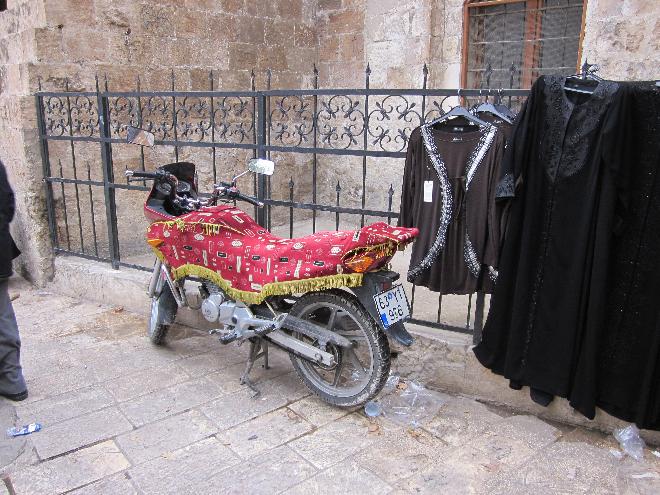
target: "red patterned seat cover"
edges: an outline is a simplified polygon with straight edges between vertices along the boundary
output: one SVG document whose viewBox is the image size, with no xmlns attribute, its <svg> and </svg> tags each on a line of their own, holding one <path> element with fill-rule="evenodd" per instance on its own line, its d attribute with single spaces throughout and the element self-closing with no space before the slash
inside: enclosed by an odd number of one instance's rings
<svg viewBox="0 0 660 495">
<path fill-rule="evenodd" d="M 171 267 L 174 278 L 193 275 L 211 279 L 234 297 L 249 303 L 257 303 L 269 295 L 294 293 L 332 287 L 360 285 L 362 274 L 353 273 L 341 263 L 345 256 L 355 253 L 357 248 L 378 250 L 386 264 L 399 246 L 409 243 L 418 233 L 418 229 L 393 227 L 384 222 L 378 222 L 356 231 L 325 231 L 294 239 L 279 238 L 261 227 L 246 213 L 232 206 L 223 205 L 203 208 L 175 219 L 153 222 L 148 229 L 147 238 L 159 257 Z"/>
</svg>

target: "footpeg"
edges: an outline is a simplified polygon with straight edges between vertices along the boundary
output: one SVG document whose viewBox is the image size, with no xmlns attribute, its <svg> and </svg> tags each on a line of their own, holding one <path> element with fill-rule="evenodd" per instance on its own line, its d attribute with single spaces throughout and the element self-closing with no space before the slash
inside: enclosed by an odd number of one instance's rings
<svg viewBox="0 0 660 495">
<path fill-rule="evenodd" d="M 219 341 L 224 345 L 226 345 L 235 341 L 240 337 L 239 333 L 235 331 L 225 334 L 219 338 Z"/>
</svg>

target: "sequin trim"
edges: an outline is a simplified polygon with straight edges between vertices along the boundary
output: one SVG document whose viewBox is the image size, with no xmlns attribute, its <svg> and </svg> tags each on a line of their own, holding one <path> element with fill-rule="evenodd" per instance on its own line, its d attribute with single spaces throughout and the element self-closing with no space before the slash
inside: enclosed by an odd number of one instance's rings
<svg viewBox="0 0 660 495">
<path fill-rule="evenodd" d="M 491 281 L 496 282 L 499 274 L 498 270 L 493 267 L 489 265 L 488 268 L 488 274 Z"/>
<path fill-rule="evenodd" d="M 485 132 L 482 132 L 481 136 L 477 145 L 469 156 L 466 169 L 466 179 L 465 190 L 467 191 L 474 176 L 485 155 L 489 149 L 493 141 L 497 131 L 495 126 L 488 124 L 484 126 Z"/>
<path fill-rule="evenodd" d="M 464 258 L 467 266 L 470 272 L 473 276 L 478 277 L 481 271 L 481 264 L 479 261 L 466 229 L 465 235 L 464 252 Z"/>
</svg>

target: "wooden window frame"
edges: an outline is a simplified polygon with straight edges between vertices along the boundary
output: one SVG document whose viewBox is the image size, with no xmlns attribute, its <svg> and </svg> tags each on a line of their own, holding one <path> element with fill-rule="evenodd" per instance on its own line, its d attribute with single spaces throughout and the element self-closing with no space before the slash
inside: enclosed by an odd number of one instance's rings
<svg viewBox="0 0 660 495">
<path fill-rule="evenodd" d="M 468 66 L 469 31 L 470 21 L 470 9 L 492 6 L 517 3 L 534 4 L 537 9 L 542 0 L 464 0 L 463 9 L 463 35 L 462 44 L 460 84 L 462 88 L 467 88 Z M 585 31 L 587 7 L 588 0 L 583 0 L 581 27 L 578 48 L 578 54 L 576 64 L 576 73 L 580 69 Z M 531 17 L 526 20 L 525 31 L 525 39 L 532 39 L 526 35 L 540 32 L 541 26 L 541 20 L 537 17 Z M 521 87 L 526 87 L 531 86 L 532 81 L 531 64 L 524 63 L 521 69 Z M 525 43 L 523 54 L 523 61 L 534 60 L 535 52 L 539 48 L 533 43 Z"/>
</svg>

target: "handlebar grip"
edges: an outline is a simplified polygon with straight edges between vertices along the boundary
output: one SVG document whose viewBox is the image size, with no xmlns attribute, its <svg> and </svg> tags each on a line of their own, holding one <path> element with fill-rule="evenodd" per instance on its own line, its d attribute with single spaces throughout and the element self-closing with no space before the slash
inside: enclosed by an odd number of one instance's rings
<svg viewBox="0 0 660 495">
<path fill-rule="evenodd" d="M 153 172 L 141 171 L 135 171 L 127 170 L 125 173 L 126 177 L 140 178 L 144 178 L 155 179 L 160 177 L 161 176 L 157 173 Z"/>
<path fill-rule="evenodd" d="M 264 206 L 264 203 L 255 198 L 238 193 L 235 197 L 235 199 L 237 199 L 248 202 L 249 203 L 260 208 Z"/>
</svg>

